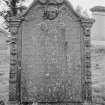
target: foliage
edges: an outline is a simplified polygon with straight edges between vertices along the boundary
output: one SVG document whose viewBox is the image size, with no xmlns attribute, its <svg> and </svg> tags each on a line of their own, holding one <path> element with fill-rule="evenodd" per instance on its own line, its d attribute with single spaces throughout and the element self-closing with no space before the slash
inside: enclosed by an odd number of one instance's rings
<svg viewBox="0 0 105 105">
<path fill-rule="evenodd" d="M 18 15 L 18 14 L 23 12 L 24 9 L 26 9 L 26 5 L 25 7 L 24 2 L 27 0 L 0 0 L 0 7 L 3 3 L 4 7 L 3 5 L 4 8 L 2 9 L 1 7 L 0 13 L 0 17 L 4 19 L 0 20 L 3 21 L 2 24 L 3 22 L 2 27 L 6 29 L 8 28 L 8 25 L 6 21 L 8 16 L 9 17 L 10 17 Z"/>
<path fill-rule="evenodd" d="M 82 16 L 86 18 L 89 18 L 89 15 L 87 9 L 83 9 L 82 7 L 78 5 L 76 8 L 77 15 L 78 13 L 81 17 Z"/>
<path fill-rule="evenodd" d="M 2 0 L 0 1 L 1 5 L 3 2 L 5 7 L 6 5 L 6 8 L 1 10 L 0 11 L 0 16 L 4 17 L 5 20 L 8 16 L 16 16 L 20 10 L 21 13 L 23 9 L 26 9 L 26 6 L 23 5 L 23 2 L 25 2 L 25 0 Z"/>
<path fill-rule="evenodd" d="M 76 10 L 77 14 L 82 15 L 82 12 L 83 8 L 82 7 L 78 5 L 76 8 Z"/>
<path fill-rule="evenodd" d="M 22 1 L 23 2 L 26 0 L 3 0 L 7 5 L 9 8 L 9 15 L 12 16 L 16 16 L 17 15 L 19 10 L 22 11 L 22 8 L 23 10 L 25 6 L 22 5 Z"/>
<path fill-rule="evenodd" d="M 90 17 L 86 8 L 83 12 L 83 16 L 87 18 L 89 18 Z"/>
</svg>

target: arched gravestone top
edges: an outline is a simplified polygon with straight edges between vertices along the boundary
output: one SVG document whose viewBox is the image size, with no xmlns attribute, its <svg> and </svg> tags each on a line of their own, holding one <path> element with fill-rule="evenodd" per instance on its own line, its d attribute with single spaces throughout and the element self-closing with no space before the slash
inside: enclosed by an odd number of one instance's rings
<svg viewBox="0 0 105 105">
<path fill-rule="evenodd" d="M 38 5 L 36 4 L 41 3 L 43 5 L 49 5 L 50 4 L 51 6 L 51 3 L 54 7 L 54 5 L 59 7 L 60 6 L 63 4 L 65 4 L 70 10 L 70 12 L 71 10 L 73 14 L 77 17 L 78 17 L 78 20 L 85 19 L 74 10 L 72 5 L 71 4 L 68 0 L 34 0 L 33 2 L 27 10 L 23 13 L 18 15 L 17 18 L 19 17 L 20 18 L 25 17 L 32 9 L 33 7 L 34 9 L 35 5 Z M 94 21 L 92 19 L 88 19 L 90 21 Z"/>
<path fill-rule="evenodd" d="M 16 17 L 11 17 L 9 18 L 11 37 L 12 35 L 11 48 L 11 52 L 10 75 L 10 90 L 9 99 L 10 103 L 20 101 L 24 103 L 29 102 L 75 102 L 73 103 L 92 102 L 91 86 L 91 82 L 90 61 L 90 29 L 94 20 L 84 18 L 78 15 L 74 10 L 72 6 L 68 1 L 64 0 L 35 0 L 29 8 L 25 13 Z"/>
</svg>

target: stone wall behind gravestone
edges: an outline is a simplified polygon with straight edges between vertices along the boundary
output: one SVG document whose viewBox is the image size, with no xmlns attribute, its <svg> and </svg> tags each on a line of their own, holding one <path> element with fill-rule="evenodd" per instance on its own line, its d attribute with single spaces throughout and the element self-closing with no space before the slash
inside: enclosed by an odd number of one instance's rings
<svg viewBox="0 0 105 105">
<path fill-rule="evenodd" d="M 8 38 L 9 33 L 5 32 L 4 30 L 0 29 L 0 100 L 3 100 L 6 104 L 8 102 L 8 98 L 9 88 L 9 46 L 6 42 L 6 41 Z"/>
<path fill-rule="evenodd" d="M 105 102 L 105 93 L 104 95 L 105 91 L 105 45 L 103 44 L 99 45 L 99 41 L 97 44 L 92 44 L 91 57 L 92 69 L 91 67 L 92 73 L 92 86 L 93 100 L 94 102 L 103 103 Z"/>
</svg>

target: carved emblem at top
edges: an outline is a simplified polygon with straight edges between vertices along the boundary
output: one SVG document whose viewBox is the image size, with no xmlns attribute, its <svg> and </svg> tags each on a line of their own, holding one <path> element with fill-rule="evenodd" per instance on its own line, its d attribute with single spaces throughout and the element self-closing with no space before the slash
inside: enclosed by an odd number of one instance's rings
<svg viewBox="0 0 105 105">
<path fill-rule="evenodd" d="M 54 4 L 62 3 L 65 1 L 63 0 L 39 0 L 39 2 L 43 4 L 50 3 L 56 3 Z"/>
<path fill-rule="evenodd" d="M 44 6 L 44 11 L 43 15 L 44 19 L 53 20 L 58 16 L 59 12 L 59 6 L 57 6 L 61 4 L 65 1 L 63 0 L 39 0 L 40 4 L 43 4 Z"/>
<path fill-rule="evenodd" d="M 56 18 L 58 16 L 59 12 L 58 7 L 56 5 L 50 4 L 52 5 L 49 5 L 45 8 L 43 16 L 45 19 L 52 20 Z"/>
</svg>

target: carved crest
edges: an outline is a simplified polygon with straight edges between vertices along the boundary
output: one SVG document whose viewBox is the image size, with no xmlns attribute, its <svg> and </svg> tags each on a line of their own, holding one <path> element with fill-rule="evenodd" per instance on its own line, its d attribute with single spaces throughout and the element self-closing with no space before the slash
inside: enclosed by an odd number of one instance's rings
<svg viewBox="0 0 105 105">
<path fill-rule="evenodd" d="M 39 0 L 40 4 L 43 4 L 44 6 L 44 11 L 43 15 L 44 19 L 53 20 L 58 16 L 59 12 L 59 6 L 57 6 L 62 4 L 64 0 Z"/>
<path fill-rule="evenodd" d="M 53 3 L 57 4 L 62 3 L 65 1 L 63 0 L 39 0 L 39 2 L 43 4 L 48 3 Z"/>
<path fill-rule="evenodd" d="M 56 18 L 58 16 L 59 12 L 58 7 L 56 5 L 52 4 L 51 4 L 47 6 L 44 12 L 44 18 L 47 19 L 52 20 Z"/>
</svg>

